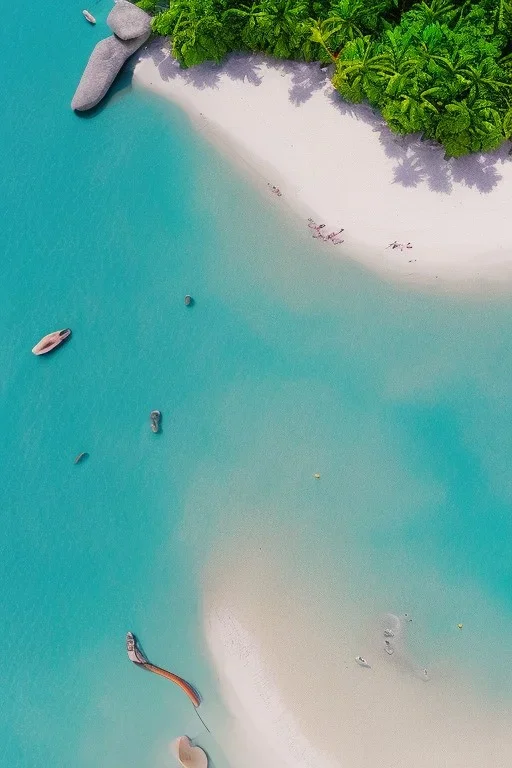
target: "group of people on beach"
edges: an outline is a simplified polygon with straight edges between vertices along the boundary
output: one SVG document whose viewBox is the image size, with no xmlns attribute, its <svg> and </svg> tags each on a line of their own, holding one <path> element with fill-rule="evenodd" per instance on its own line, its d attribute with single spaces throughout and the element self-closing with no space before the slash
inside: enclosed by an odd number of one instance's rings
<svg viewBox="0 0 512 768">
<path fill-rule="evenodd" d="M 339 229 L 337 232 L 332 232 L 328 234 L 324 234 L 325 224 L 318 224 L 310 217 L 308 220 L 308 227 L 313 230 L 312 235 L 313 238 L 320 239 L 324 242 L 330 242 L 335 245 L 341 244 L 345 241 L 339 237 L 344 230 L 344 228 Z M 405 243 L 400 243 L 395 240 L 385 248 L 398 249 L 402 251 L 406 249 L 412 249 L 413 245 L 409 242 Z M 268 183 L 267 184 L 271 191 L 278 196 L 282 195 L 280 189 L 275 185 Z"/>
<path fill-rule="evenodd" d="M 387 246 L 387 248 L 397 249 L 398 248 L 402 251 L 405 249 L 411 249 L 413 245 L 409 242 L 405 244 L 394 241 Z"/>
<path fill-rule="evenodd" d="M 340 244 L 344 242 L 344 240 L 339 238 L 339 235 L 345 230 L 342 228 L 337 232 L 332 232 L 328 234 L 324 234 L 322 231 L 327 226 L 324 224 L 316 224 L 312 218 L 308 218 L 308 227 L 313 230 L 312 237 L 323 240 L 325 242 L 330 242 L 335 245 Z"/>
</svg>

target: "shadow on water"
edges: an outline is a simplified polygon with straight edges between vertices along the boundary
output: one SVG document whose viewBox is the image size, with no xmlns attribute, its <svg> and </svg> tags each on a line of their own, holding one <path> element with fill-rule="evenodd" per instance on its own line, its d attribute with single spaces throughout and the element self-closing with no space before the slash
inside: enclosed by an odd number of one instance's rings
<svg viewBox="0 0 512 768">
<path fill-rule="evenodd" d="M 132 84 L 133 66 L 129 61 L 128 64 L 124 65 L 120 72 L 117 76 L 105 97 L 100 101 L 98 105 L 87 111 L 75 111 L 76 116 L 82 119 L 92 119 L 99 115 L 105 109 L 117 101 L 124 98 L 132 92 Z"/>
</svg>

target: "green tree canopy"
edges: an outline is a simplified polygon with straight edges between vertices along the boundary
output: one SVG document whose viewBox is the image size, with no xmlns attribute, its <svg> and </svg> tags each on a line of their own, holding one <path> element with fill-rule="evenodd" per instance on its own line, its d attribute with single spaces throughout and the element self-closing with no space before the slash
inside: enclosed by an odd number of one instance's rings
<svg viewBox="0 0 512 768">
<path fill-rule="evenodd" d="M 334 63 L 333 85 L 345 100 L 355 102 L 367 102 L 380 111 L 392 131 L 403 134 L 417 132 L 442 143 L 448 156 L 490 150 L 512 136 L 512 0 L 335 0 L 172 0 L 163 8 L 151 0 L 140 0 L 139 5 L 154 13 L 153 32 L 170 37 L 173 53 L 183 66 L 189 67 L 207 60 L 220 61 L 231 51 L 260 51 L 278 58 Z"/>
</svg>

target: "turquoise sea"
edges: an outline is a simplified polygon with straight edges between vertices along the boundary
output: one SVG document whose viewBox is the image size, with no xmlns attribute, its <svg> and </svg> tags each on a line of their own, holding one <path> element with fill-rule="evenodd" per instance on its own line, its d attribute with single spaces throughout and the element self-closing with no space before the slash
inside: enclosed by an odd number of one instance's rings
<svg viewBox="0 0 512 768">
<path fill-rule="evenodd" d="M 80 119 L 68 106 L 91 48 L 106 32 L 107 1 L 88 6 L 99 20 L 95 29 L 84 23 L 79 3 L 48 2 L 39 13 L 1 0 L 4 38 L 0 171 L 2 177 L 0 315 L 1 454 L 0 459 L 0 623 L 2 640 L 0 765 L 24 768 L 152 768 L 170 765 L 168 743 L 181 733 L 201 734 L 201 725 L 183 695 L 171 685 L 128 664 L 124 647 L 126 630 L 138 633 L 150 658 L 193 681 L 202 692 L 211 728 L 224 717 L 202 639 L 201 584 L 205 567 L 220 542 L 250 531 L 263 537 L 294 530 L 304 557 L 305 578 L 352 595 L 364 593 L 371 608 L 415 613 L 425 649 L 457 665 L 489 706 L 510 707 L 512 686 L 512 305 L 510 298 L 452 298 L 393 287 L 322 248 L 246 183 L 193 132 L 185 116 L 168 104 L 130 89 L 128 77 L 99 111 Z M 44 333 L 69 325 L 74 335 L 56 354 L 37 359 L 29 351 Z M 228 768 L 214 735 L 206 737 L 216 768 Z M 163 432 L 155 437 L 148 427 L 152 408 L 163 411 Z M 91 455 L 77 467 L 72 461 L 81 450 Z M 197 299 L 193 308 L 183 306 L 187 292 Z"/>
</svg>

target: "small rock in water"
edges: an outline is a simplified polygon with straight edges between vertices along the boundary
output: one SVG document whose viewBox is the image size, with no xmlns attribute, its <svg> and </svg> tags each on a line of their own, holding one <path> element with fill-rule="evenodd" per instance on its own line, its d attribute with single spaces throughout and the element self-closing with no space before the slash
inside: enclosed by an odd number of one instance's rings
<svg viewBox="0 0 512 768">
<path fill-rule="evenodd" d="M 320 479 L 320 473 L 316 473 L 313 475 L 315 479 Z"/>
</svg>

